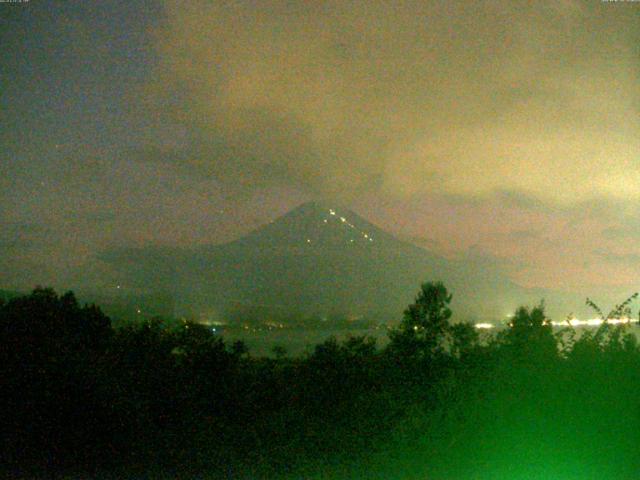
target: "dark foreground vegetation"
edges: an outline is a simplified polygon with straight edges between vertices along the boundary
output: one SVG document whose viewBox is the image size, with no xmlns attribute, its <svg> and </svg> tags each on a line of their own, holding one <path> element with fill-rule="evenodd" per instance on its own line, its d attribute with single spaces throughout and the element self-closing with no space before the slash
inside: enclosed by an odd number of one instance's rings
<svg viewBox="0 0 640 480">
<path fill-rule="evenodd" d="M 572 331 L 553 332 L 541 306 L 517 309 L 509 328 L 482 339 L 470 324 L 450 324 L 449 296 L 442 284 L 425 284 L 383 350 L 369 338 L 351 338 L 344 342 L 329 339 L 304 358 L 288 358 L 282 349 L 272 358 L 252 358 L 242 343 L 228 344 L 205 326 L 155 320 L 115 329 L 97 306 L 80 306 L 71 292 L 59 297 L 50 289 L 36 289 L 30 295 L 9 300 L 0 306 L 0 375 L 2 380 L 0 477 L 63 478 L 396 479 L 637 479 L 640 471 L 640 351 L 630 327 L 607 325 L 579 335 Z M 612 315 L 629 314 L 626 301 Z"/>
</svg>

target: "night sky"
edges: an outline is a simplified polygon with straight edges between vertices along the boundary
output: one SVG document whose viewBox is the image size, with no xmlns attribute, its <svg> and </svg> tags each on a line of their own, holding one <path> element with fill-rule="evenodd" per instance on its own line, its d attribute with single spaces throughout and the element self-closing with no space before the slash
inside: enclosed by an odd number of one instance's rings
<svg viewBox="0 0 640 480">
<path fill-rule="evenodd" d="M 597 298 L 609 291 L 631 293 L 640 287 L 640 3 L 560 0 L 522 1 L 239 1 L 197 2 L 33 0 L 21 3 L 0 3 L 0 288 L 31 288 L 37 283 L 65 288 L 88 265 L 97 265 L 100 252 L 115 246 L 188 246 L 229 241 L 308 200 L 319 199 L 344 205 L 391 233 L 451 258 L 470 258 L 499 269 L 524 286 L 571 290 Z"/>
</svg>

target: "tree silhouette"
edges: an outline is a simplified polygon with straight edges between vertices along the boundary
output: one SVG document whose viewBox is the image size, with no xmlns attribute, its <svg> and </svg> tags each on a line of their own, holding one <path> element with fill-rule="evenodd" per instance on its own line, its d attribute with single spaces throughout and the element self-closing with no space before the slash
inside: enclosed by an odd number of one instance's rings
<svg viewBox="0 0 640 480">
<path fill-rule="evenodd" d="M 95 306 L 80 306 L 72 293 L 59 296 L 51 289 L 37 289 L 29 295 L 10 299 L 0 307 L 0 371 L 4 395 L 0 396 L 0 478 L 16 478 L 10 468 L 25 473 L 17 478 L 103 478 L 129 478 L 144 470 L 159 478 L 308 478 L 322 469 L 322 478 L 353 478 L 345 468 L 353 459 L 360 472 L 373 467 L 387 479 L 406 469 L 394 459 L 387 466 L 389 451 L 428 470 L 444 468 L 442 478 L 465 478 L 477 469 L 478 450 L 489 459 L 482 467 L 488 471 L 532 456 L 535 466 L 557 456 L 557 441 L 583 464 L 599 457 L 607 468 L 621 466 L 616 478 L 632 478 L 636 471 L 640 372 L 640 349 L 628 326 L 607 325 L 594 332 L 584 331 L 559 354 L 554 333 L 542 305 L 518 308 L 506 330 L 481 339 L 472 323 L 451 323 L 450 295 L 441 283 L 425 283 L 407 309 L 386 350 L 379 351 L 372 337 L 350 336 L 343 340 L 329 338 L 304 357 L 286 356 L 284 348 L 274 348 L 275 359 L 249 355 L 244 342 L 227 343 L 208 326 L 173 319 L 143 319 L 112 330 L 107 317 Z M 632 296 L 602 319 L 630 317 Z M 602 457 L 601 442 L 617 446 Z"/>
<path fill-rule="evenodd" d="M 280 345 L 275 345 L 271 350 L 277 360 L 281 360 L 285 358 L 287 355 L 287 350 L 284 346 Z"/>
<path fill-rule="evenodd" d="M 502 334 L 501 341 L 508 351 L 517 357 L 533 361 L 549 360 L 556 358 L 558 353 L 557 341 L 553 334 L 551 321 L 546 316 L 544 302 L 541 301 L 538 305 L 532 308 L 521 306 L 516 310 L 509 324 L 509 328 Z"/>
<path fill-rule="evenodd" d="M 449 320 L 452 314 L 449 304 L 453 298 L 441 281 L 423 283 L 414 303 L 408 306 L 404 313 L 402 322 L 398 328 L 390 332 L 390 346 L 391 350 L 404 355 L 430 358 L 443 352 L 445 347 L 445 340 L 449 325 Z"/>
<path fill-rule="evenodd" d="M 462 359 L 471 354 L 474 350 L 478 348 L 480 341 L 480 337 L 478 332 L 474 325 L 470 323 L 465 322 L 453 324 L 449 328 L 449 340 L 450 352 L 454 357 Z"/>
<path fill-rule="evenodd" d="M 92 447 L 98 444 L 107 426 L 107 409 L 101 407 L 97 386 L 96 367 L 105 351 L 112 333 L 109 318 L 96 306 L 80 306 L 71 291 L 59 297 L 52 289 L 36 288 L 30 295 L 13 298 L 0 307 L 0 376 L 3 380 L 3 400 L 0 410 L 3 433 L 13 439 L 6 455 L 11 458 L 31 458 L 33 463 L 70 462 L 75 455 L 88 457 Z M 45 445 L 41 439 L 48 439 Z"/>
</svg>

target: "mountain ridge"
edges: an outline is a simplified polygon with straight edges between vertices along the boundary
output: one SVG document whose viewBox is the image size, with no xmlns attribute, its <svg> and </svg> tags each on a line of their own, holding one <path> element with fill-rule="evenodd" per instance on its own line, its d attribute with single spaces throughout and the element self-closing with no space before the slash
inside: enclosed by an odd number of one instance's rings
<svg viewBox="0 0 640 480">
<path fill-rule="evenodd" d="M 402 243 L 408 248 L 421 249 L 413 243 L 398 239 L 354 212 L 344 207 L 334 207 L 325 202 L 309 201 L 296 207 L 278 218 L 258 227 L 239 238 L 224 243 L 199 247 L 203 251 L 216 249 L 222 247 L 227 248 L 240 247 L 245 248 L 255 246 L 262 248 L 271 247 L 275 249 L 282 249 L 285 244 L 288 248 L 294 245 L 301 248 L 322 241 L 326 245 L 328 241 L 332 242 L 334 247 L 344 246 L 343 242 L 352 243 L 356 246 L 366 245 L 371 246 L 376 246 L 383 242 L 393 241 Z M 325 235 L 321 235 L 328 225 L 339 226 L 341 233 L 340 237 L 336 236 L 332 239 Z M 276 237 L 278 242 L 273 243 Z"/>
<path fill-rule="evenodd" d="M 339 314 L 353 316 L 366 316 L 389 320 L 399 319 L 403 310 L 412 300 L 421 283 L 427 281 L 442 281 L 454 293 L 453 308 L 460 318 L 502 318 L 519 304 L 530 299 L 530 293 L 501 273 L 444 258 L 426 249 L 397 238 L 349 209 L 326 202 L 311 201 L 301 204 L 283 215 L 230 242 L 184 249 L 174 248 L 148 248 L 114 251 L 103 257 L 120 275 L 139 288 L 155 285 L 174 294 L 179 313 L 197 314 L 208 312 L 220 316 L 228 315 L 230 311 L 258 305 L 290 310 L 292 314 L 307 315 Z"/>
</svg>

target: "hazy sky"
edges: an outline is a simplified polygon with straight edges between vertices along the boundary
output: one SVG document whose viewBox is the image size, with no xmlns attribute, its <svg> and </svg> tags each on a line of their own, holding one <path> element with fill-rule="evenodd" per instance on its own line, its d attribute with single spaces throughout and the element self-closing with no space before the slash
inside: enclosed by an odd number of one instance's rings
<svg viewBox="0 0 640 480">
<path fill-rule="evenodd" d="M 640 289 L 640 2 L 571 1 L 266 1 L 33 1 L 0 5 L 0 287 L 29 287 L 36 283 L 60 285 L 97 253 L 110 246 L 158 244 L 187 245 L 227 241 L 309 199 L 333 199 L 401 237 L 451 257 L 468 257 L 502 269 L 525 286 L 572 289 L 594 297 L 612 288 L 630 292 Z"/>
</svg>

